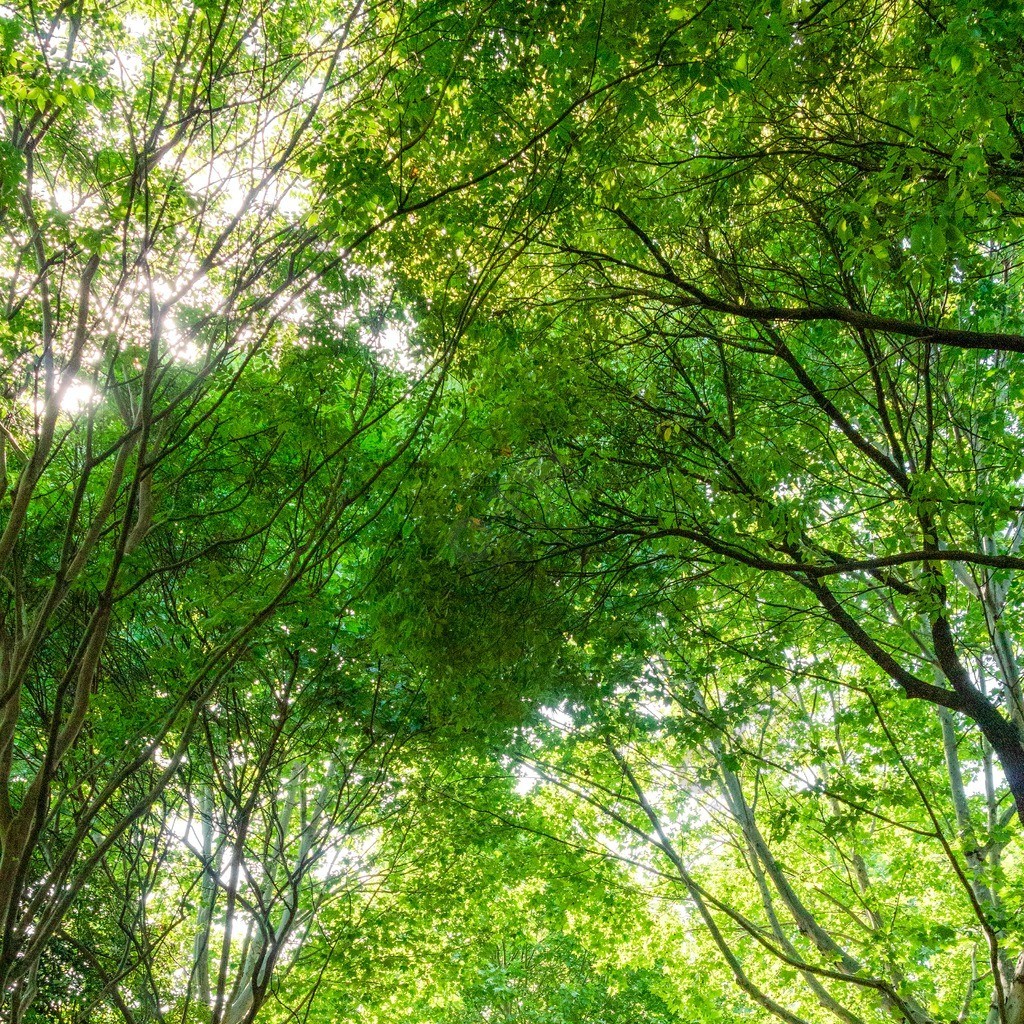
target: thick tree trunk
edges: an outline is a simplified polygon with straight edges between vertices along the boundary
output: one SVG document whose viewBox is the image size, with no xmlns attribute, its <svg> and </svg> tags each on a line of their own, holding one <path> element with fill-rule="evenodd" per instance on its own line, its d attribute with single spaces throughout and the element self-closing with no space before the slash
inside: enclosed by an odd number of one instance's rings
<svg viewBox="0 0 1024 1024">
<path fill-rule="evenodd" d="M 1022 952 L 1016 962 L 1011 983 L 1005 1001 L 1005 1024 L 1024 1024 L 1024 952 Z"/>
</svg>

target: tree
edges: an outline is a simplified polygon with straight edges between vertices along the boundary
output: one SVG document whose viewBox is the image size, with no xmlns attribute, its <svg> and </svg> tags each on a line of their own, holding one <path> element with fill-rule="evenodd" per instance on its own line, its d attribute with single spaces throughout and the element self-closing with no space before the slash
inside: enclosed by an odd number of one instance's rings
<svg viewBox="0 0 1024 1024">
<path fill-rule="evenodd" d="M 5 394 L 0 421 L 0 1013 L 7 1018 L 246 1021 L 367 1010 L 331 973 L 373 994 L 379 943 L 409 989 L 406 1016 L 435 1012 L 421 969 L 442 918 L 475 955 L 430 975 L 455 1018 L 774 1015 L 790 1022 L 966 1019 L 1024 1020 L 1024 943 L 1016 919 L 1024 741 L 1014 574 L 1021 568 L 1019 181 L 1024 158 L 1019 11 L 905 3 L 587 5 L 423 2 L 326 8 L 245 0 L 178 6 L 132 0 L 114 12 L 80 3 L 5 9 L 0 24 L 0 157 Z M 479 794 L 481 820 L 532 828 L 645 873 L 671 909 L 657 918 L 664 943 L 687 928 L 714 995 L 633 962 L 615 993 L 602 916 L 575 931 L 561 903 L 544 929 L 529 920 L 543 867 L 525 856 L 503 934 L 454 924 L 463 907 L 495 895 L 500 871 L 449 888 L 424 809 L 437 763 L 450 768 L 484 749 L 519 760 L 533 805 L 512 813 L 507 789 Z M 428 916 L 405 921 L 418 883 L 437 896 Z M 389 361 L 386 345 L 400 330 L 411 342 Z"/>
<path fill-rule="evenodd" d="M 516 5 L 278 5 L 234 0 L 223 3 L 31 4 L 5 8 L 0 23 L 4 333 L 0 554 L 0 1014 L 23 1021 L 37 993 L 44 956 L 80 957 L 72 920 L 91 885 L 118 901 L 123 932 L 172 846 L 166 815 L 198 816 L 240 851 L 247 841 L 234 811 L 274 782 L 269 761 L 262 777 L 223 789 L 219 820 L 202 793 L 217 765 L 227 779 L 241 734 L 217 736 L 216 721 L 241 728 L 250 718 L 226 713 L 256 658 L 281 659 L 280 629 L 307 630 L 306 644 L 330 643 L 324 620 L 343 614 L 375 570 L 352 552 L 354 539 L 392 544 L 402 527 L 386 514 L 419 451 L 450 353 L 474 307 L 474 289 L 458 279 L 435 329 L 436 352 L 413 372 L 384 367 L 369 351 L 390 322 L 408 322 L 415 296 L 394 294 L 387 262 L 406 258 L 398 226 L 475 189 L 491 189 L 487 208 L 497 219 L 525 203 L 549 160 L 544 141 L 617 84 L 536 75 L 542 39 L 567 19 L 560 7 L 522 13 Z M 159 941 L 132 934 L 129 960 L 72 995 L 114 999 L 125 970 L 148 970 Z M 433 223 L 439 247 L 459 265 L 462 234 Z M 263 823 L 286 846 L 288 795 Z M 506 247 L 501 233 L 471 250 L 497 266 Z M 250 949 L 269 966 L 276 956 L 266 930 Z M 203 731 L 210 742 L 205 770 L 193 760 Z M 275 670 L 260 667 L 261 687 L 277 687 Z M 642 73 L 641 64 L 627 61 L 619 80 Z M 115 1009 L 128 1020 L 137 1008 L 123 1000 Z M 229 1011 L 214 999 L 216 1020 Z"/>
<path fill-rule="evenodd" d="M 545 1022 L 638 1021 L 661 1024 L 677 1021 L 673 982 L 667 969 L 671 946 L 658 934 L 645 892 L 608 861 L 571 848 L 544 832 L 549 819 L 539 806 L 524 807 L 518 792 L 522 781 L 487 757 L 463 751 L 462 756 L 420 765 L 414 785 L 420 793 L 404 830 L 389 830 L 393 870 L 371 899 L 358 904 L 359 917 L 339 907 L 336 920 L 328 921 L 323 944 L 332 946 L 325 997 L 318 1006 L 336 1020 L 392 1020 L 454 1024 L 497 1019 Z M 294 990 L 302 991 L 303 981 L 292 978 Z"/>
<path fill-rule="evenodd" d="M 474 421 L 507 451 L 500 486 L 467 487 L 461 501 L 492 535 L 481 558 L 521 567 L 524 587 L 542 574 L 576 595 L 580 646 L 598 633 L 667 666 L 652 699 L 666 705 L 647 725 L 642 702 L 621 727 L 593 713 L 594 752 L 587 770 L 546 753 L 552 775 L 660 851 L 655 867 L 681 884 L 739 983 L 765 1011 L 793 1021 L 791 972 L 802 972 L 813 1003 L 846 1021 L 882 1008 L 909 1021 L 970 1014 L 983 976 L 969 966 L 962 928 L 973 929 L 989 967 L 992 1017 L 1013 1022 L 1020 1017 L 1019 938 L 1007 924 L 1003 864 L 1017 853 L 1003 785 L 1020 810 L 1024 786 L 1014 573 L 1021 568 L 1017 401 L 1020 388 L 1016 195 L 1022 165 L 1017 14 L 865 4 L 785 10 L 728 5 L 674 9 L 673 66 L 644 83 L 608 122 L 601 146 L 581 146 L 573 165 L 580 184 L 491 305 L 508 328 L 497 352 L 482 340 L 465 364 L 482 398 Z M 898 860 L 880 838 L 858 869 L 872 820 L 919 836 L 921 861 L 942 859 L 946 899 L 923 877 L 938 931 L 910 951 L 865 891 L 889 887 L 893 914 L 913 898 L 896 887 Z M 695 867 L 707 853 L 676 829 L 683 799 L 711 791 L 726 835 L 743 856 L 743 896 L 710 889 Z M 839 889 L 814 888 L 826 852 L 787 846 L 787 820 L 822 828 L 848 878 Z M 841 916 L 861 913 L 865 943 L 897 943 L 886 955 L 838 937 Z M 765 949 L 784 967 L 782 999 L 756 967 Z M 955 972 L 959 989 L 930 989 L 922 969 Z M 910 789 L 895 796 L 868 790 L 896 773 Z M 812 740 L 812 763 L 796 772 L 792 759 Z M 609 697 L 632 679 L 606 670 Z M 890 699 L 891 685 L 930 711 Z"/>
</svg>

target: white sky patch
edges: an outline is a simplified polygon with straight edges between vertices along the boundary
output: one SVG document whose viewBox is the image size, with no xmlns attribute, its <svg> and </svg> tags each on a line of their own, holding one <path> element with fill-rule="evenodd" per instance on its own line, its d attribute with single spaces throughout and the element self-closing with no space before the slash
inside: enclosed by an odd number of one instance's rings
<svg viewBox="0 0 1024 1024">
<path fill-rule="evenodd" d="M 75 416 L 83 412 L 90 406 L 100 401 L 101 396 L 92 385 L 84 381 L 76 379 L 69 384 L 60 399 L 60 409 L 62 413 L 71 416 Z M 46 404 L 42 397 L 32 399 L 27 404 L 37 416 L 42 415 Z"/>
<path fill-rule="evenodd" d="M 965 780 L 965 791 L 967 796 L 972 797 L 978 796 L 982 797 L 986 796 L 985 774 L 983 770 L 978 770 L 972 779 Z M 993 755 L 992 772 L 994 790 L 997 796 L 1007 792 L 1007 786 L 1004 773 L 997 759 Z"/>
<path fill-rule="evenodd" d="M 75 380 L 68 387 L 61 398 L 61 406 L 62 410 L 72 415 L 76 414 L 82 411 L 88 406 L 99 400 L 99 395 L 91 385 L 83 381 Z"/>
<path fill-rule="evenodd" d="M 544 718 L 557 727 L 567 731 L 571 729 L 574 724 L 572 717 L 565 709 L 564 703 L 556 707 L 541 707 L 540 712 Z"/>
<path fill-rule="evenodd" d="M 176 324 L 173 320 L 168 319 L 163 325 L 163 336 L 166 343 L 168 353 L 174 361 L 192 364 L 196 364 L 202 361 L 203 355 L 202 349 L 191 340 L 181 336 Z"/>
<path fill-rule="evenodd" d="M 780 784 L 789 791 L 799 793 L 808 793 L 816 791 L 822 782 L 811 766 L 797 764 L 793 764 L 788 773 L 780 778 Z"/>
<path fill-rule="evenodd" d="M 200 821 L 196 818 L 190 819 L 178 814 L 172 814 L 167 820 L 168 830 L 193 850 L 203 850 L 203 838 Z"/>
<path fill-rule="evenodd" d="M 245 166 L 239 166 L 238 162 L 219 155 L 203 161 L 199 166 L 190 171 L 186 169 L 186 181 L 190 189 L 200 196 L 214 194 L 219 196 L 223 212 L 229 217 L 233 217 L 242 210 L 247 198 L 252 176 Z"/>
<path fill-rule="evenodd" d="M 64 186 L 56 186 L 52 192 L 52 199 L 53 203 L 57 209 L 64 213 L 72 213 L 76 208 L 78 203 L 74 194 L 70 189 Z"/>
<path fill-rule="evenodd" d="M 136 38 L 142 38 L 148 35 L 152 27 L 152 23 L 150 19 L 138 13 L 133 13 L 127 15 L 124 19 L 123 24 L 126 31 L 130 35 Z"/>
<path fill-rule="evenodd" d="M 391 323 L 378 332 L 367 333 L 364 339 L 367 345 L 380 355 L 381 360 L 387 365 L 404 372 L 412 372 L 420 367 L 420 363 L 413 351 L 411 341 L 412 329 L 408 326 Z"/>
<path fill-rule="evenodd" d="M 307 212 L 308 204 L 308 184 L 305 180 L 294 178 L 286 180 L 279 176 L 263 190 L 260 197 L 262 205 L 276 210 L 277 213 L 289 219 L 295 219 Z"/>
<path fill-rule="evenodd" d="M 309 180 L 301 176 L 277 174 L 257 188 L 266 169 L 265 163 L 273 159 L 273 154 L 267 154 L 265 159 L 252 163 L 254 153 L 249 153 L 246 159 L 219 155 L 204 159 L 198 166 L 184 167 L 185 179 L 190 190 L 197 196 L 215 197 L 221 211 L 229 219 L 241 213 L 271 210 L 288 219 L 297 219 L 309 212 Z M 250 193 L 256 187 L 255 195 Z"/>
<path fill-rule="evenodd" d="M 122 87 L 137 85 L 141 79 L 146 65 L 142 55 L 138 52 L 131 50 L 126 46 L 119 46 L 116 51 L 107 51 L 102 55 L 115 71 Z M 130 14 L 124 18 L 123 25 L 126 33 L 137 45 L 150 35 L 153 27 L 150 19 L 138 14 Z"/>
<path fill-rule="evenodd" d="M 531 793 L 541 782 L 541 776 L 528 765 L 519 764 L 512 770 L 517 779 L 514 789 L 515 793 L 520 796 L 525 796 Z"/>
<path fill-rule="evenodd" d="M 544 780 L 542 775 L 530 765 L 521 762 L 513 763 L 509 760 L 504 762 L 517 780 L 514 786 L 514 792 L 520 796 L 527 796 L 537 788 Z M 540 714 L 552 725 L 564 732 L 568 732 L 575 726 L 572 717 L 565 709 L 564 702 L 557 707 L 540 707 Z M 526 737 L 536 749 L 543 745 L 535 733 L 529 729 L 524 732 Z"/>
<path fill-rule="evenodd" d="M 299 93 L 299 97 L 305 102 L 309 102 L 315 100 L 323 91 L 325 87 L 325 81 L 323 76 L 309 76 L 304 82 Z"/>
</svg>

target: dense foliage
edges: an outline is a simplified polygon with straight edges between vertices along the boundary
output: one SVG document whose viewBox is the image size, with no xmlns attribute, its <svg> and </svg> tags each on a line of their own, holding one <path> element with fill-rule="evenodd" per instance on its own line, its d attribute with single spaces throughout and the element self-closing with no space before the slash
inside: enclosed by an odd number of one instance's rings
<svg viewBox="0 0 1024 1024">
<path fill-rule="evenodd" d="M 0 1020 L 145 1024 L 356 1021 L 674 1024 L 700 1020 L 1024 1022 L 1023 876 L 1024 738 L 1017 572 L 1024 568 L 1020 246 L 1024 237 L 1024 17 L 1015 6 L 868 0 L 754 3 L 360 2 L 346 4 L 57 0 L 0 6 Z"/>
</svg>

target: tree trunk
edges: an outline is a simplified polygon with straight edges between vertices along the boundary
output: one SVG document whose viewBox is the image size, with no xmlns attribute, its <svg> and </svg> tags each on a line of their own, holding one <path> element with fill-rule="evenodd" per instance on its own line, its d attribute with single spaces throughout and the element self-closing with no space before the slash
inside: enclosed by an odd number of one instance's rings
<svg viewBox="0 0 1024 1024">
<path fill-rule="evenodd" d="M 1014 969 L 1012 982 L 1005 1000 L 1005 1024 L 1024 1024 L 1024 951 L 1018 958 Z"/>
</svg>

